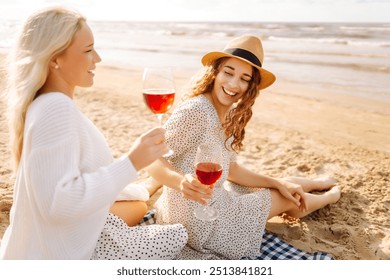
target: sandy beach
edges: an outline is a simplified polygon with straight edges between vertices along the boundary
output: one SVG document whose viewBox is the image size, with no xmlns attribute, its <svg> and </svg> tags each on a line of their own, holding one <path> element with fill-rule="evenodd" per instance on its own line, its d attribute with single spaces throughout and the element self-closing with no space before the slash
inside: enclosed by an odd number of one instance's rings
<svg viewBox="0 0 390 280">
<path fill-rule="evenodd" d="M 298 248 L 308 251 L 323 251 L 331 253 L 338 260 L 390 260 L 390 120 L 389 103 L 345 95 L 338 95 L 325 88 L 321 91 L 308 88 L 304 85 L 290 84 L 284 81 L 278 81 L 275 85 L 264 91 L 256 102 L 254 109 L 254 116 L 247 130 L 244 150 L 240 154 L 240 160 L 253 170 L 267 175 L 283 177 L 290 176 L 304 176 L 313 178 L 321 176 L 334 176 L 342 188 L 342 196 L 338 203 L 326 207 L 300 220 L 293 220 L 286 217 L 278 217 L 269 221 L 267 229 Z M 134 139 L 146 130 L 157 125 L 157 121 L 144 105 L 141 94 L 141 82 L 142 68 L 121 69 L 102 64 L 97 67 L 95 85 L 91 88 L 77 90 L 75 100 L 81 109 L 101 130 L 108 140 L 114 155 L 119 156 L 127 151 Z M 8 136 L 4 113 L 5 105 L 2 99 L 0 106 L 0 240 L 9 222 L 9 213 L 12 203 L 12 180 L 9 159 Z M 176 69 L 175 75 L 178 92 L 175 105 L 179 103 L 182 90 L 193 74 L 190 70 Z M 158 195 L 158 191 L 149 202 L 151 208 Z M 146 174 L 140 172 L 140 179 L 145 178 Z M 2 82 L 5 74 L 1 73 L 0 80 Z"/>
</svg>

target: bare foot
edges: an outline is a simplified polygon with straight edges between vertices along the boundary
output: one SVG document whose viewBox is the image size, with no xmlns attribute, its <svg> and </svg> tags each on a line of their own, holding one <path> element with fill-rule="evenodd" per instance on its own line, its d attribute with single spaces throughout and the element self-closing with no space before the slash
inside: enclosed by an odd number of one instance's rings
<svg viewBox="0 0 390 280">
<path fill-rule="evenodd" d="M 340 199 L 341 195 L 341 187 L 337 185 L 336 185 L 326 192 L 326 196 L 327 194 L 329 197 L 330 202 L 328 203 L 332 204 L 335 203 Z"/>
<path fill-rule="evenodd" d="M 315 183 L 313 187 L 315 191 L 316 190 L 321 191 L 328 190 L 338 182 L 332 177 L 325 176 L 327 177 L 322 177 L 314 179 L 313 180 Z"/>
<path fill-rule="evenodd" d="M 320 191 L 324 191 L 328 190 L 333 186 L 335 185 L 337 181 L 333 178 L 328 176 L 324 177 L 322 177 L 314 179 L 310 179 L 303 177 L 290 177 L 282 178 L 282 179 L 296 184 L 300 184 L 303 188 L 305 192 Z"/>
</svg>

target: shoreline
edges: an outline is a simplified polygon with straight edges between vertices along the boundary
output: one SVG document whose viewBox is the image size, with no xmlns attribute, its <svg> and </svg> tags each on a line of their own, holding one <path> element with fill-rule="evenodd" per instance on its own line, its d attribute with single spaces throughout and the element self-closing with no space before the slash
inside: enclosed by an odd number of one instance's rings
<svg viewBox="0 0 390 280">
<path fill-rule="evenodd" d="M 304 85 L 291 84 L 277 79 L 274 85 L 262 92 L 254 105 L 251 123 L 255 120 L 271 123 L 277 118 L 282 120 L 284 114 L 293 116 L 293 122 L 280 122 L 285 128 L 294 128 L 301 132 L 314 135 L 320 138 L 325 137 L 332 141 L 337 136 L 337 140 L 375 150 L 390 153 L 390 102 L 362 96 L 339 94 L 329 90 L 308 88 Z M 141 88 L 142 67 L 128 65 L 117 66 L 107 63 L 97 67 L 104 77 L 108 75 L 118 80 L 119 84 L 125 84 L 127 79 L 126 73 L 138 76 L 137 86 Z M 191 76 L 196 74 L 197 69 L 187 68 L 177 68 L 174 72 L 178 96 L 175 100 L 176 105 Z M 321 118 L 321 126 L 327 125 L 325 131 L 334 131 L 336 135 L 324 135 L 315 120 Z M 98 71 L 94 86 L 108 87 L 104 80 L 100 80 Z M 129 95 L 128 91 L 122 86 L 117 86 L 121 89 L 118 94 Z M 136 93 L 131 94 L 143 104 L 142 97 Z M 289 104 L 300 104 L 299 108 L 292 108 Z M 283 104 L 283 112 L 275 110 Z"/>
<path fill-rule="evenodd" d="M 297 221 L 290 220 L 285 217 L 272 218 L 266 228 L 302 250 L 311 251 L 324 251 L 333 254 L 336 259 L 346 260 L 361 259 L 371 260 L 390 259 L 390 222 L 388 218 L 390 207 L 389 173 L 390 159 L 390 114 L 385 110 L 387 105 L 382 102 L 365 100 L 359 97 L 342 96 L 323 90 L 314 90 L 303 85 L 293 85 L 277 80 L 276 84 L 264 91 L 254 105 L 254 115 L 248 126 L 243 150 L 238 158 L 251 169 L 266 175 L 282 177 L 291 176 L 304 176 L 313 178 L 327 175 L 335 177 L 343 189 L 340 201 L 313 213 L 307 217 Z M 113 152 L 114 157 L 118 157 L 127 151 L 134 139 L 146 130 L 157 125 L 156 119 L 143 104 L 141 92 L 142 68 L 129 65 L 124 68 L 101 63 L 97 67 L 94 87 L 76 90 L 75 101 L 86 115 L 93 121 L 106 137 Z M 0 241 L 8 222 L 9 210 L 12 204 L 12 181 L 10 177 L 7 127 L 2 113 L 0 119 L 1 134 L 0 195 Z M 175 101 L 175 107 L 180 100 L 180 93 L 195 71 L 186 69 L 174 72 L 179 94 Z M 5 104 L 0 101 L 0 111 L 5 110 Z M 141 171 L 140 178 L 146 177 Z M 150 204 L 158 198 L 154 196 Z M 0 55 L 0 64 L 3 59 Z"/>
</svg>

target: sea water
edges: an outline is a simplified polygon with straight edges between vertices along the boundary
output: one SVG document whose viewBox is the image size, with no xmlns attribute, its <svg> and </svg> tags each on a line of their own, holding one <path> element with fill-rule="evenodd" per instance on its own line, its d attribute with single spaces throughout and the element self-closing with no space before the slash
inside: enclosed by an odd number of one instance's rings
<svg viewBox="0 0 390 280">
<path fill-rule="evenodd" d="M 201 67 L 200 59 L 207 51 L 222 50 L 229 40 L 244 34 L 253 34 L 262 37 L 265 54 L 263 67 L 275 73 L 279 82 L 286 82 L 326 89 L 343 94 L 358 95 L 390 102 L 390 23 L 271 23 L 249 22 L 242 23 L 220 22 L 139 22 L 89 21 L 95 37 L 95 46 L 102 58 L 104 63 L 121 67 L 137 66 L 137 67 L 166 65 L 179 69 L 187 68 L 195 70 Z M 21 22 L 0 20 L 0 51 L 6 53 L 12 45 L 16 32 L 20 26 Z"/>
</svg>

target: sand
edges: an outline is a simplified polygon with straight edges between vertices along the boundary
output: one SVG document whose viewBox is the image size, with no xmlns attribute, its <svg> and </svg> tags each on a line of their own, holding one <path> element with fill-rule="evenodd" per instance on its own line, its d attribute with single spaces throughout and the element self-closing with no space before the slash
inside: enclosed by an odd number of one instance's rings
<svg viewBox="0 0 390 280">
<path fill-rule="evenodd" d="M 390 189 L 389 185 L 390 149 L 390 115 L 388 103 L 349 96 L 339 96 L 325 89 L 321 91 L 279 81 L 273 87 L 264 91 L 256 102 L 254 109 L 254 116 L 247 130 L 244 149 L 238 158 L 253 170 L 268 175 L 281 177 L 290 176 L 304 176 L 312 178 L 329 175 L 335 177 L 342 188 L 342 197 L 337 203 L 326 207 L 300 220 L 293 220 L 286 217 L 277 217 L 270 220 L 267 225 L 267 229 L 299 248 L 308 251 L 323 251 L 331 253 L 337 260 L 373 260 L 390 259 Z M 142 69 L 137 68 L 121 69 L 99 64 L 96 74 L 94 87 L 85 89 L 77 89 L 75 100 L 82 110 L 101 130 L 106 137 L 115 156 L 119 156 L 127 151 L 136 137 L 146 130 L 157 125 L 156 119 L 146 108 L 142 99 L 140 82 Z M 9 222 L 9 213 L 12 203 L 12 180 L 9 160 L 8 135 L 4 115 L 5 104 L 1 100 L 0 105 L 0 240 Z M 180 92 L 194 72 L 176 68 L 175 75 L 178 91 L 175 105 L 179 102 Z M 160 192 L 157 192 L 148 204 L 152 207 Z M 145 178 L 147 174 L 140 172 L 140 179 Z"/>
</svg>

